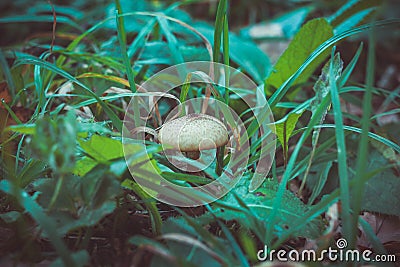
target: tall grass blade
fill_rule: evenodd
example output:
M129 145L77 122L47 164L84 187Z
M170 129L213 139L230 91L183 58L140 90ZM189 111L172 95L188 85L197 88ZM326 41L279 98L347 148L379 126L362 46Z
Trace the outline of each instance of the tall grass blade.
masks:
M215 62L219 62L220 58L221 37L224 28L225 14L226 14L227 0L221 0L218 4L217 12L215 20L214 38L213 55L213 61Z
M351 214L349 184L347 161L346 147L344 131L343 120L338 89L337 88L333 66L335 47L332 49L330 69L329 74L330 88L330 92L332 100L333 112L335 123L335 128L337 148L338 162L338 170L339 174L340 188L341 192L340 197L342 205L341 219L343 224L344 236L349 241L353 234L351 226Z
M80 86L92 96L99 104L104 110L111 120L116 128L121 132L122 126L122 122L110 107L100 99L100 97L95 94L91 89L79 81L77 79L67 72L50 63L43 60L23 53L20 57L17 57L17 61L15 62L15 66L24 64L28 64L37 65L52 71L73 82Z
M367 62L366 77L366 88L363 100L363 113L361 121L361 127L362 131L358 151L355 180L358 181L358 186L356 186L352 192L353 204L352 230L354 234L358 229L358 224L359 214L361 210L362 203L364 192L365 184L361 182L361 178L364 176L367 169L369 144L368 143L368 136L370 124L370 119L372 107L371 105L372 101L372 89L374 81L375 63L375 29L374 27L370 30ZM356 244L357 236L355 233L349 243L352 249Z
M117 28L118 38L120 46L122 57L126 70L127 77L130 85L130 90L131 88L132 92L136 92L136 85L134 79L134 75L132 67L127 52L126 38L126 34L124 22L124 17L119 15L123 13L122 8L119 0L116 0L116 18Z

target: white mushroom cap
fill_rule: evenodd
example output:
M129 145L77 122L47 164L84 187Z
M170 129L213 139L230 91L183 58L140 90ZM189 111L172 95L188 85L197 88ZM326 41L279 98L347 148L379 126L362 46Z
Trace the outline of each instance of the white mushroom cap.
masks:
M164 124L160 130L158 136L158 138L162 144L172 146L182 152L191 152L211 149L225 145L228 141L228 133L224 124L217 119L211 116L203 114L188 114L188 115L175 119Z

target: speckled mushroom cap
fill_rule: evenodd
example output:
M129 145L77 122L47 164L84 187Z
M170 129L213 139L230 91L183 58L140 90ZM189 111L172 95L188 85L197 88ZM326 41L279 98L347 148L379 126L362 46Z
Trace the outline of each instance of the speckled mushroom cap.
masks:
M224 124L217 119L211 116L203 114L188 114L188 115L175 119L164 124L160 130L158 136L158 138L162 144L172 146L182 152L190 152L211 149L225 145L228 141L228 133Z

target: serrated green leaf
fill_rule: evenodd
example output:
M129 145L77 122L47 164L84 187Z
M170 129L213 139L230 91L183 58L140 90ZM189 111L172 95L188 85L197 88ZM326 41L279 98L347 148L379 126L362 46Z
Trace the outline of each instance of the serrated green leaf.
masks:
M265 82L265 89L269 92L271 91L271 87L278 88L291 76L297 71L297 70L316 48L329 38L333 36L333 29L326 20L322 18L314 19L308 22L301 28L280 58L278 60L269 76ZM305 83L319 65L329 54L329 49L319 55L301 74L294 82L291 86L298 84ZM290 99L294 92L288 95Z
M330 65L330 61L328 61L324 66L322 69L321 74L318 79L313 88L313 89L315 93L315 98L311 103L311 110L314 114L318 107L321 103L324 97L328 94L330 90L329 77ZM340 57L340 53L336 53L334 58L333 67L333 73L335 82L338 80L341 75L343 67L343 62Z
M229 193L222 199L228 203L230 203L234 206L240 207L240 206L232 193L235 193L255 215L257 221L262 222L267 219L273 207L273 202L276 196L279 184L276 181L267 179L259 189L251 193L248 190L247 181L241 182ZM285 190L282 200L282 204L280 210L278 211L279 217L274 234L278 236L286 230L296 226L292 222L302 217L304 213L308 210L307 206L289 190ZM250 215L227 209L217 209L215 213L216 214L225 220L237 220L248 228L256 227L248 217ZM324 228L323 223L321 218L318 218L304 228L301 233L296 233L301 236L313 238L319 236Z
M340 77L342 73L343 66L343 62L340 57L340 53L336 53L333 59L333 62L329 61L325 64L319 77L313 88L315 92L315 96L313 100L310 105L313 116L320 116L320 125L324 121L328 111L330 109L330 105L323 110L321 114L317 114L317 110L330 91L331 86L332 81L335 84ZM313 129L312 142L312 149L307 167L300 187L299 192L302 192L302 190L305 185L310 168L314 158L314 155L318 141L321 128ZM332 80L331 82L330 74L332 71ZM314 188L313 193L316 192ZM309 199L313 200L312 198ZM316 197L316 195L313 196Z

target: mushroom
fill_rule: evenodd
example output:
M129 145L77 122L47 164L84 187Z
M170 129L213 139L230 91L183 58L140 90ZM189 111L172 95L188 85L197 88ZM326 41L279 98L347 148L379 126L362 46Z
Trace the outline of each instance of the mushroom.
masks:
M200 155L201 150L217 149L217 166L216 171L217 175L220 175L222 170L222 164L224 153L224 148L229 139L227 130L224 124L214 117L203 114L196 114L192 113L165 123L160 130L158 134L158 140L164 145L172 146L173 148L186 153L187 156L192 159L198 159Z

